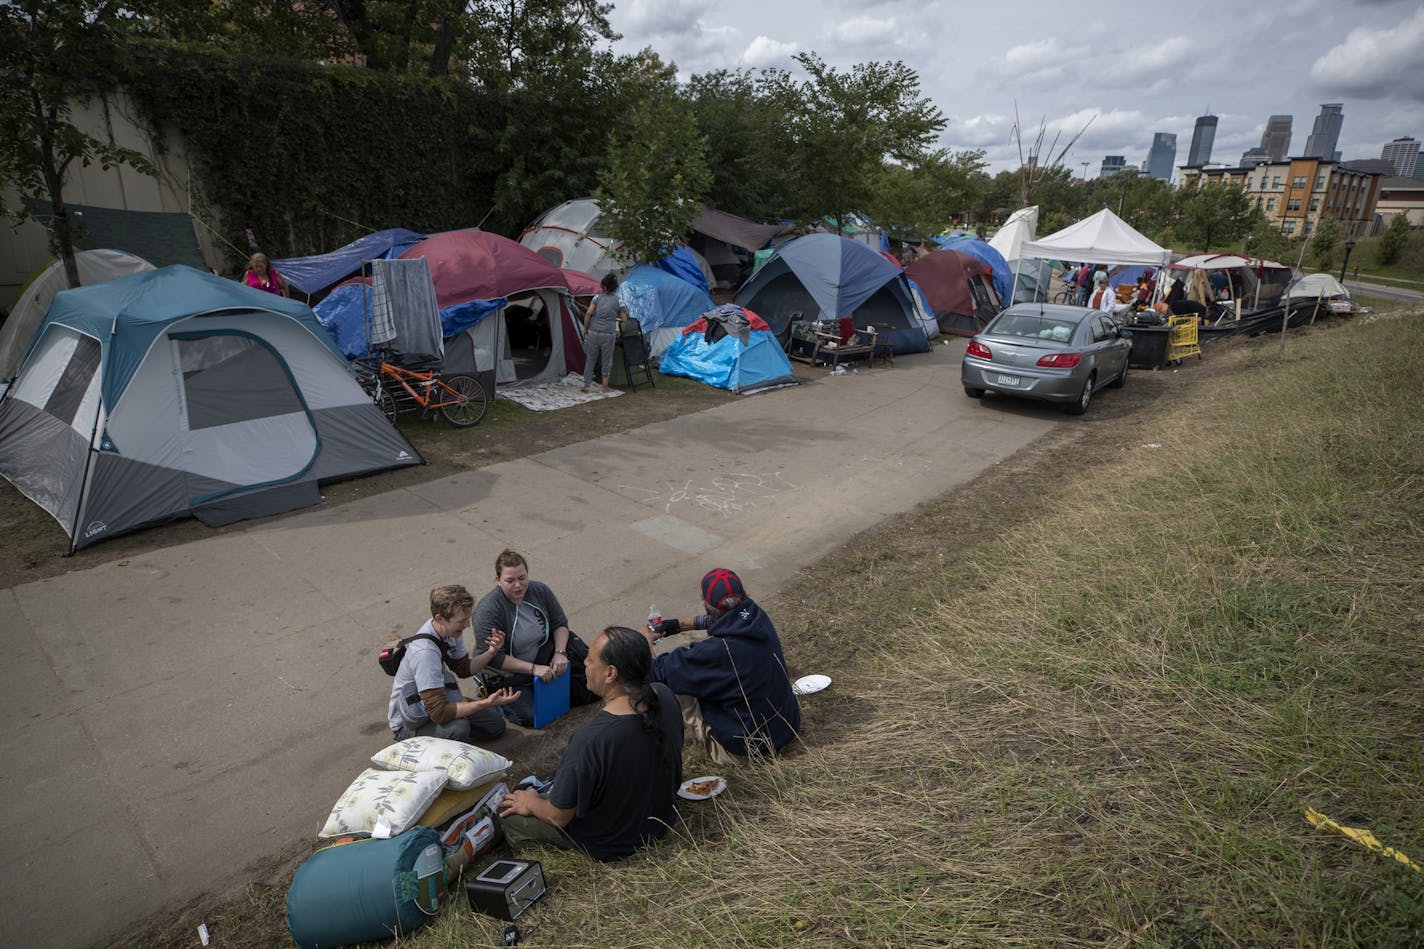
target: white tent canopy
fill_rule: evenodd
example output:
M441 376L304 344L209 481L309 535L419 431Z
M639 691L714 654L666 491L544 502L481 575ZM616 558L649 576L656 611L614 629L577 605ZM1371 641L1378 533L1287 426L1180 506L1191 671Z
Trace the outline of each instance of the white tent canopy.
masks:
M1006 261L1013 261L1026 256L1022 251L1024 243L1035 241L1038 222L1038 206L1031 206L1014 211L991 239L987 243L1002 255Z
M1164 266L1170 264L1172 252L1159 246L1126 223L1109 209L1105 209L1060 231L1039 240L1024 242L1021 247L1021 256L1045 259L1131 265Z

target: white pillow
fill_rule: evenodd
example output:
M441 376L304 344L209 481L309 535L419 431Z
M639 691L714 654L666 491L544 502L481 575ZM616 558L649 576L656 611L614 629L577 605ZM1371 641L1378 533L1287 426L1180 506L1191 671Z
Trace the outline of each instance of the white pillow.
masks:
M359 775L340 797L319 834L322 838L364 834L380 837L395 836L414 826L446 785L447 777L444 771L409 772L405 771L386 771L368 768Z
M371 758L372 765L389 770L420 772L440 770L448 774L448 787L457 790L469 790L510 768L511 762L499 754L463 742L433 737L413 737L388 746Z

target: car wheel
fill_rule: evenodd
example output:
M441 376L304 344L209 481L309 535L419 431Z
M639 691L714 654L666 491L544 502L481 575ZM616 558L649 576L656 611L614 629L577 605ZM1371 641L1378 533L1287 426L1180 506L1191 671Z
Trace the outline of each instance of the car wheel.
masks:
M1109 385L1113 388L1122 388L1126 380L1129 367L1128 360L1125 359L1120 373Z
M978 399L983 397L985 393L985 389L966 386L964 388L965 395L971 398Z
M1095 374L1091 374L1086 381L1082 390L1078 397L1068 408L1069 413L1075 415L1083 415L1087 410L1091 401L1094 390Z

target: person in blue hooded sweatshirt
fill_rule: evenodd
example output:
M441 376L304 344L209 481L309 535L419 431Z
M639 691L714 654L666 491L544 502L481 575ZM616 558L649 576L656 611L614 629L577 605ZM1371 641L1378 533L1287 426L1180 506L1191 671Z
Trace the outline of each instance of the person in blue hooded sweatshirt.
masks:
M717 765L734 765L756 755L770 755L796 738L801 726L799 705L793 691L779 637L769 616L748 596L738 575L721 567L706 573L701 582L704 615L688 619L669 618L644 631L651 643L687 629L706 629L708 637L654 657L652 678L667 685L680 699L688 743L699 743Z

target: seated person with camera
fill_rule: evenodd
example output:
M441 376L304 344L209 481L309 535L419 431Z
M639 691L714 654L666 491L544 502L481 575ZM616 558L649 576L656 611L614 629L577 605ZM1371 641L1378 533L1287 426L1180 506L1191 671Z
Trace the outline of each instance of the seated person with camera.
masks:
M422 735L465 741L498 739L507 727L501 708L519 699L521 692L503 688L475 701L464 700L456 677L471 677L484 668L503 645L503 636L488 636L485 650L473 658L467 653L462 633L468 628L475 599L462 585L435 587L430 594L431 617L406 644L406 651L395 673L388 708L388 723L397 741Z

